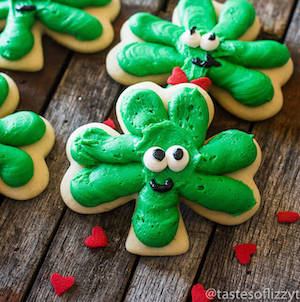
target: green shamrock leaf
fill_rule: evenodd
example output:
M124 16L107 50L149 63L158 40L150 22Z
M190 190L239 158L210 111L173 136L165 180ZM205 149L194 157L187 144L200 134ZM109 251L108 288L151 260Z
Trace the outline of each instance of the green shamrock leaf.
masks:
M14 61L21 60L32 51L36 43L40 43L40 37L37 36L42 34L44 27L46 32L61 43L76 50L85 51L95 51L104 48L111 39L107 37L100 43L100 39L103 35L103 25L99 19L103 14L104 16L104 22L109 22L117 13L108 11L106 16L101 8L109 5L112 1L116 9L113 10L119 10L119 4L118 0L23 0L3 0L0 4L0 19L6 19L6 24L4 29L0 35L0 56L9 61ZM74 40L69 40L64 37L57 38L57 34L65 34L74 38ZM37 20L42 24L39 29L34 31L33 27ZM93 7L95 16L92 15L92 8L90 13L84 10L89 7ZM105 25L107 31L112 31L109 26ZM99 17L98 17L96 9L99 8ZM93 43L92 46L88 46L88 42ZM80 41L84 46L80 48ZM94 42L99 39L99 43ZM13 64L11 68L16 68Z
M259 204L259 194L252 178L258 167L260 160L258 149L252 135L236 130L227 130L205 142L207 129L212 118L213 110L209 96L193 84L185 84L164 89L152 83L144 83L129 88L121 95L117 104L118 119L125 134L120 135L105 125L94 124L86 125L76 130L69 139L67 150L71 165L62 182L62 196L67 205L76 211L83 213L95 213L109 210L130 200L138 193L136 208L132 221L134 233L140 242L148 247L157 248L165 247L174 240L180 224L179 199L183 198L188 202L193 204L196 211L215 221L226 224L235 224L243 222L255 213ZM244 173L247 177L241 178Z

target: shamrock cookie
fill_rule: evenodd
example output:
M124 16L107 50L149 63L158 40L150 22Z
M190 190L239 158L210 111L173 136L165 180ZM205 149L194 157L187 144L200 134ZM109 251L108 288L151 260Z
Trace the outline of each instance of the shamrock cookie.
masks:
M24 200L32 198L41 193L47 186L49 179L49 174L47 166L44 159L53 147L55 137L53 129L49 122L32 112L26 111L22 111L6 116L0 120L0 193L8 197L19 200Z
M75 51L86 53L96 52L105 48L112 42L114 34L111 23L116 17L120 9L120 4L119 0L2 0L0 4L0 19L6 19L6 24L0 36L0 67L14 70L37 71L41 69L44 63L42 47L41 36L45 33L55 40L59 43Z
M10 77L3 73L0 73L0 118L5 116L11 113L15 110L18 105L19 101L19 92L17 87L15 83Z
M132 16L124 25L121 32L121 43L111 50L107 58L107 69L112 78L121 83L126 85L149 80L161 84L171 83L168 79L174 68L179 67L186 76L186 82L205 77L209 77L213 84L210 91L224 108L236 116L251 121L262 120L273 116L281 109L283 101L281 87L291 76L294 67L287 47L275 41L261 41L247 42L255 39L259 32L260 26L253 7L250 3L244 0L229 0L223 5L207 0L180 0L173 14L173 23L161 19L147 13L139 13ZM182 78L178 78L177 83L182 83Z
M120 134L104 124L94 123L80 127L70 137L67 144L67 154L71 165L64 177L61 186L61 192L64 202L74 211L88 214L108 211L137 197L137 202L126 246L127 250L135 254L148 255L177 255L187 251L189 245L188 236L179 209L179 200L183 201L198 213L216 222L227 225L239 224L250 218L259 209L260 195L253 179L261 160L260 148L251 135L235 130L225 131L205 142L207 129L213 117L213 106L210 98L204 90L193 84L181 84L164 89L153 83L147 82L134 85L123 92L117 103L117 116L124 134Z

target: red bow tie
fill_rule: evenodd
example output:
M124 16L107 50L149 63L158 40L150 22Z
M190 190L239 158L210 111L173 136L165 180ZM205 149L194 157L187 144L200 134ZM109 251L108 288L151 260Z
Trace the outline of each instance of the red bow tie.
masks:
M170 85L175 85L183 83L187 83L189 82L187 77L184 71L179 67L175 67L172 72L172 74L168 79L167 83ZM190 81L190 83L197 85L203 89L206 90L210 87L212 83L210 79L207 77L203 77L201 78L200 78Z

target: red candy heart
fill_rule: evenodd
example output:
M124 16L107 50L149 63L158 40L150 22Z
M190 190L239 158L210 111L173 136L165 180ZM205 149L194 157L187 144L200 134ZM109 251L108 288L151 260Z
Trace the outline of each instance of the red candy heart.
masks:
M74 285L75 280L73 276L64 277L57 273L55 273L51 275L51 282L56 294L59 296Z
M289 211L281 211L283 212L278 212L277 217L278 222L281 223L293 223L299 220L300 216L298 213Z
M250 261L250 256L256 252L256 245L251 243L245 243L247 244L236 245L234 248L236 256L241 264L248 264Z
M188 79L184 71L179 67L175 67L172 72L172 74L168 79L167 83L170 85L175 85L183 83L187 83L188 81Z
M203 286L204 285L198 284L196 285L194 285L191 292L192 298L192 302L208 302L214 300L216 293L214 290L205 290Z
M192 83L199 86L203 89L206 90L210 87L212 83L210 79L207 77L201 77L203 78L196 79L191 81L191 83Z
M107 238L104 230L99 226L95 226L92 231L92 235L86 238L85 241L85 245L88 247L93 248L102 247L106 247L108 244Z
M112 119L108 118L107 120L102 123L114 129L116 129L116 127L114 121Z

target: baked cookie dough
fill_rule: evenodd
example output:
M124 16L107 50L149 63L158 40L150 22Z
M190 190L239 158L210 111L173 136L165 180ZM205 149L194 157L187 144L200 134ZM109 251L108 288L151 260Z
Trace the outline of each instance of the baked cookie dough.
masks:
M107 57L107 70L111 77L122 84L129 85L144 81L152 81L161 85L166 84L173 69L180 66L190 81L208 76L213 83L209 91L226 110L239 117L251 121L255 121L267 119L279 112L283 104L282 87L291 76L293 69L293 64L286 46L275 41L253 41L258 35L260 28L260 23L251 4L244 0L229 0L223 5L210 0L180 0L174 11L172 23L147 13L138 13L134 15L123 25L121 33L121 42L112 49Z
M17 87L14 81L7 75L3 73L0 73L0 118L1 118L15 111L16 107L18 106L19 100L19 92Z
M260 149L253 136L237 130L227 130L205 141L207 129L213 119L214 109L210 97L204 90L193 84L179 84L165 89L153 83L145 82L130 87L123 92L117 102L117 117L124 134L120 134L106 125L99 123L87 124L77 129L69 138L66 149L70 165L61 183L61 195L67 206L78 213L89 214L106 212L136 198L137 202L126 246L128 251L135 254L157 256L182 254L188 250L189 244L188 236L179 209L179 201L184 202L201 215L215 222L227 225L234 225L242 223L251 217L258 210L260 203L260 194L252 178L262 162Z
M45 160L45 158L52 148L54 144L55 137L53 129L49 122L33 112L26 111L22 111L6 116L0 120L0 193L12 199L21 200L31 199L41 193L47 186L49 179L49 172Z
M113 40L114 32L111 23L119 13L120 7L120 0L22 0L15 1L7 0L3 0L0 5L0 18L2 21L4 29L0 35L0 67L14 70L35 71L42 69L44 62L41 37L44 33L48 35L59 43L75 51L86 53L96 52L109 46Z

